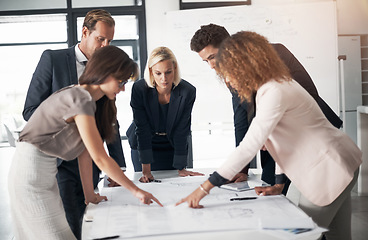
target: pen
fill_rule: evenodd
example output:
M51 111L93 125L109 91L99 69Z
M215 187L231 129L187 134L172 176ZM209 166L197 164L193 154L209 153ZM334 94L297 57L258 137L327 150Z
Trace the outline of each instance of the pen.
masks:
M154 179L149 182L152 182L161 183L161 180Z
M244 200L253 200L258 198L256 197L244 197L240 198L231 198L230 201L234 201L239 200L239 201Z
M102 240L113 239L121 237L118 235L114 235L112 236L105 237L99 238L95 238L92 240Z

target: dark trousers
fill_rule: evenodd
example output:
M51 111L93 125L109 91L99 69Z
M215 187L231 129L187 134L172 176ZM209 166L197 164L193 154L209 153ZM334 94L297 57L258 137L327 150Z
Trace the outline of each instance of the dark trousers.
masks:
M60 165L58 166L57 181L65 212L67 221L72 231L77 239L81 239L81 232L83 217L86 206L84 201L85 201L83 190L80 178L79 169L77 160L73 160L71 161L62 161ZM99 180L99 171L95 164L93 164L93 177L94 187L96 187Z
M151 169L152 171L163 170L174 170L173 165L174 153L174 149L167 138L167 136L163 136L155 135L152 139L152 155L153 161L151 164ZM142 171L142 166L140 161L139 154L138 150L135 149L131 149L131 157L135 172L139 172Z
M153 159L154 161L155 162L151 163L151 169L152 171L163 170L174 170L173 165L174 150L172 149L173 150L168 150L162 151L154 150L153 153ZM139 159L139 155L138 150L131 149L131 156L135 172L141 172L142 170L142 165Z
M275 183L275 162L271 155L270 155L268 151L262 151L261 149L260 154L261 152L261 158L262 174L261 179L267 183L271 185L274 185ZM291 182L288 178L287 180L284 187L282 194L286 195Z

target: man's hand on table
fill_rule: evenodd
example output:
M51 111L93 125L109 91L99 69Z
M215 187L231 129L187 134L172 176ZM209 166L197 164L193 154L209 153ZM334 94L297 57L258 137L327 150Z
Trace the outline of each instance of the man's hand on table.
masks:
M245 173L239 172L241 173L238 173L232 178L230 182L240 182L247 181L248 179L248 175Z
M188 176L201 176L205 175L202 173L191 171L189 171L184 168L185 169L179 170L178 171L179 176L183 177Z
M255 187L255 192L259 195L263 196L270 195L279 195L281 194L285 184L276 184L272 186L262 187Z
M109 187L116 187L121 185L119 184L109 177L107 180L109 181L108 186Z

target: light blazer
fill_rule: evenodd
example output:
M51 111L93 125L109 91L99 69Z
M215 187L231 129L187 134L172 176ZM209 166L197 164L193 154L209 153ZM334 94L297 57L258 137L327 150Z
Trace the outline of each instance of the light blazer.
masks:
M27 93L23 114L23 118L27 121L39 105L54 92L67 86L74 84L78 84L78 81L76 65L75 46L66 49L54 50L45 50L42 55L34 73ZM125 161L122 149L119 130L117 125L117 132L116 136L117 140L107 146L111 157L122 167L126 167Z
M159 110L158 93L156 88L149 88L144 79L140 79L134 83L132 88L131 103L134 121L127 131L127 136L132 149L138 149L141 163L151 163L153 159L152 150L152 139L159 127ZM174 149L173 167L177 169L182 169L187 166L188 143L188 137L191 133L191 114L196 95L196 88L185 80L181 80L179 84L172 89L168 111L166 130L167 136Z
M250 126L243 140L230 156L228 160L218 169L218 173L226 179L230 179L252 159L264 144L278 165L280 170L288 176L302 194L310 201L319 206L328 205L336 199L353 179L354 173L362 162L360 150L348 136L330 124L313 98L298 83L294 81L279 83L275 81L271 81L261 86L257 92L256 99L257 113Z
M303 66L287 48L282 44L271 44L274 48L278 54L281 59L288 68L293 79L299 83L316 101L327 118L335 127L340 128L342 124L342 121L319 95L317 89L314 84L310 76ZM236 140L236 146L238 146L240 142L243 138L248 129L249 125L247 117L248 113L248 107L246 102L240 104L240 99L236 92L232 92L232 98L234 117L235 136Z

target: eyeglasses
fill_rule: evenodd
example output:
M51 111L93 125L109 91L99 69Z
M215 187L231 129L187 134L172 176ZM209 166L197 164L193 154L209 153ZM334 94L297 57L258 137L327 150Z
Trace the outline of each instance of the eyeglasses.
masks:
M129 81L127 80L118 80L119 86L119 88L125 87L123 86Z

